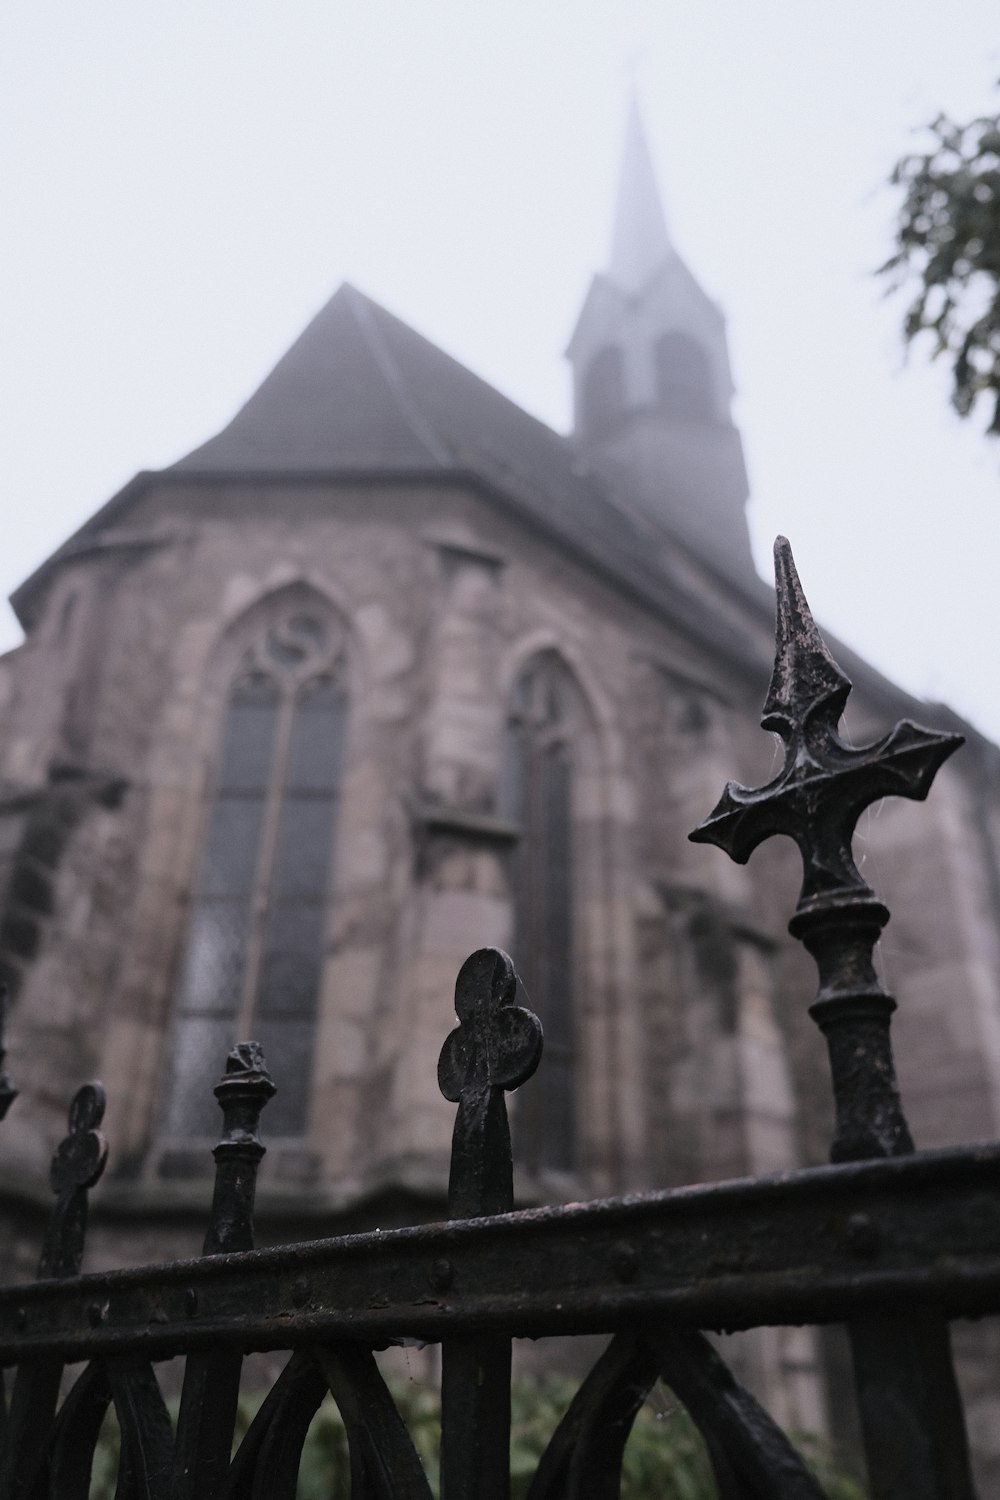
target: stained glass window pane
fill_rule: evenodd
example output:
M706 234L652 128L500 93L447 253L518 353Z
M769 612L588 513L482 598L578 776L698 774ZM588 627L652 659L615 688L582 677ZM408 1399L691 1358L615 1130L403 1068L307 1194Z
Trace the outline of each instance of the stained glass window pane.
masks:
M294 895L322 897L327 888L332 856L336 807L336 799L331 795L324 797L285 797L281 808L272 882L272 895L282 899Z
M572 1170L575 1160L572 843L572 684L558 660L548 655L533 664L516 685L506 738L503 792L506 813L521 824L521 837L510 861L514 915L514 958L525 984L529 1005L539 1013L546 1035L544 1072L536 1088L519 1097L515 1120L515 1137L519 1156L536 1169Z
M547 748L541 757L539 767L541 827L535 831L543 846L545 928L542 941L543 986L545 995L546 1031L551 1045L569 1047L572 1037L570 971L572 948L571 918L570 801L570 768L565 747L558 745Z
M305 1131L308 1121L308 1107L314 1050L315 1026L311 1021L296 1021L272 1018L255 1023L254 1036L261 1042L270 1072L279 1090L268 1104L263 1120L263 1128L268 1136L300 1135Z
M321 903L293 904L279 903L272 907L268 918L256 1012L260 1016L291 1015L306 1017L314 1015L318 994L325 912Z
M217 1140L221 1132L222 1116L213 1092L214 1087L224 1073L226 1056L235 1043L232 1021L184 1016L178 1020L174 1038L173 1068L165 1124L168 1133L180 1137L210 1137Z
M339 784L345 722L345 701L341 690L333 678L322 677L305 684L298 694L292 732L286 783L286 789L300 791L327 791L335 789Z
M524 812L524 772L526 753L526 730L520 723L507 723L501 771L500 808L502 815L514 822L520 822Z
M271 780L280 695L276 683L265 674L255 673L243 677L233 691L228 710L220 759L217 785L218 789L265 792Z
M296 688L294 673L327 648L327 628L309 614L283 616L267 628L262 641L274 664L267 672L249 670L236 682L228 705L213 802L209 813L190 920L179 994L179 1022L166 1129L182 1136L203 1134L207 1117L196 1110L199 1092L211 1091L236 1032L261 1038L272 1067L280 1068L282 1092L269 1110L270 1131L293 1135L304 1128L337 808L347 702L335 672L323 671ZM211 1067L203 1054L213 1039Z
M203 899L195 902L190 915L186 950L180 985L179 1004L182 1011L236 1016L240 1007L249 923L248 905L244 899Z
M265 803L262 796L253 794L239 795L224 794L217 797L211 812L206 832L203 856L196 888L199 894L218 895L252 891L255 882L260 834Z

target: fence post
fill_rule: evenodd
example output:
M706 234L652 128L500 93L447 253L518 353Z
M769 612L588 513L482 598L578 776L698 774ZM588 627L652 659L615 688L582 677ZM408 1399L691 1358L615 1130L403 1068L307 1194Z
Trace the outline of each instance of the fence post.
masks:
M100 1083L83 1084L71 1102L68 1119L69 1132L56 1149L50 1165L50 1184L57 1198L49 1218L37 1273L40 1280L74 1276L80 1272L86 1235L88 1191L101 1177L107 1158L107 1141L99 1128L105 1111L105 1091ZM62 1359L47 1357L20 1365L15 1378L0 1457L0 1495L9 1500L28 1495L47 1458L46 1443L55 1414L63 1368Z
M542 1052L541 1024L531 1012L514 1004L517 980L509 956L497 949L479 949L462 965L456 984L455 1008L460 1024L445 1040L437 1071L443 1096L459 1106L454 1129L449 1187L449 1218L465 1219L508 1212L513 1208L512 1157L504 1091L515 1088L533 1074ZM442 1415L441 1500L509 1500L509 1472L511 1343L508 1337L469 1334L442 1341ZM435 1267L442 1292L448 1291L451 1266L442 1261Z
M212 1207L203 1250L205 1256L254 1248L253 1211L258 1166L265 1150L258 1133L261 1111L276 1091L258 1042L239 1043L227 1057L225 1072L214 1091L223 1112L223 1135L213 1150L217 1170ZM174 1455L173 1500L213 1500L226 1481L238 1402L242 1355L239 1350L224 1348L216 1352L190 1354L186 1362Z
M890 914L860 875L850 846L858 817L867 806L889 794L924 800L940 764L963 742L961 736L931 732L904 720L879 742L856 750L844 744L836 729L852 685L828 652L805 600L786 539L775 542L777 609L775 664L760 723L785 742L785 763L767 786L751 791L731 781L713 812L690 836L696 842L715 843L742 864L762 840L779 833L794 838L803 859L803 885L789 929L816 959L820 991L809 1011L827 1040L836 1108L836 1128L831 1157L838 1162L907 1154L914 1149L896 1083L889 1028L895 1004L874 970L873 949ZM963 1417L952 1361L947 1324L935 1309L926 1306L907 1316L868 1317L850 1325L857 1391L873 1500L974 1500Z

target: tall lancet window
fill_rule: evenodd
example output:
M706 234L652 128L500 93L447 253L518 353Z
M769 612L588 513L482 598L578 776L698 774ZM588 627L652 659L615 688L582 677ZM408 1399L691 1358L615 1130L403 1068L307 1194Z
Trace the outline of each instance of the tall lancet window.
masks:
M517 1158L534 1170L574 1171L577 1161L574 1076L575 1045L574 1028L573 814L575 749L582 726L580 694L570 673L555 651L544 651L531 660L515 683L506 724L504 813L520 826L521 836L512 857L514 916L512 955L527 992L528 1004L539 1014L545 1033L544 1066L535 1083L518 1097L515 1124Z
M703 346L688 334L675 330L662 335L654 345L653 357L658 402L669 416L680 420L711 421L714 415L713 382L709 357Z
M625 408L625 374L622 350L614 345L606 345L596 353L583 375L581 394L581 428L588 437L601 438L612 432L621 419Z
M186 1138L213 1134L219 1125L212 1090L227 1052L238 1038L259 1039L280 1090L267 1110L271 1134L299 1135L305 1127L342 769L347 707L343 635L326 614L294 604L266 611L259 632L245 652L230 686L215 779L192 897L178 993L172 1071L165 1122L167 1136Z

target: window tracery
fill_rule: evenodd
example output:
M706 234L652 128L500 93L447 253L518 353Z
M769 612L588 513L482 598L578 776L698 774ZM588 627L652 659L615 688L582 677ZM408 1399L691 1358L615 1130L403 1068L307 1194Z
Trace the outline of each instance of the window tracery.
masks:
M265 611L231 678L215 777L192 895L177 1000L172 1072L165 1119L167 1136L186 1138L214 1133L211 1085L223 1058L238 1037L253 1035L261 1043L281 1087L269 1110L272 1130L285 1136L304 1132L340 790L347 713L346 656L342 629L319 609L287 602Z

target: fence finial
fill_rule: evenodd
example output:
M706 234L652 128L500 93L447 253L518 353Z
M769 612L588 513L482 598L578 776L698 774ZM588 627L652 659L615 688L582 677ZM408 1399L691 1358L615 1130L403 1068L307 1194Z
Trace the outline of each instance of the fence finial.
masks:
M889 1019L896 1005L874 972L873 949L890 915L861 876L853 860L851 842L858 817L867 806L885 795L925 798L939 766L962 742L962 736L927 730L904 720L878 742L856 749L843 744L836 727L852 686L823 643L802 591L787 540L780 536L775 543L777 610L775 665L761 720L764 727L775 730L785 742L785 765L769 784L753 791L731 781L710 816L690 836L693 841L717 844L741 864L764 839L780 833L794 838L803 858L803 885L789 930L804 943L819 965L820 991L810 1012L828 1040L837 1112L837 1131L831 1154L836 1161L897 1154L913 1149L896 1084L889 1035Z
M836 1132L830 1156L837 1161L906 1154L914 1149L897 1087L890 1037L890 1019L896 1003L876 975L872 953L890 913L864 881L854 862L850 844L859 814L874 801L891 794L923 800L941 763L962 743L962 736L929 731L904 720L879 742L857 749L845 746L836 729L851 686L822 641L803 594L786 539L775 542L777 604L776 659L761 723L785 741L785 762L778 776L762 789L749 790L731 781L714 811L690 836L694 841L716 843L741 864L767 836L789 834L801 850L804 874L800 897L789 929L816 959L820 991L809 1011L827 1040L836 1108ZM925 1307L917 1316L862 1318L849 1327L873 1493L973 1497L962 1411L949 1350L947 1326L938 1311Z
M223 1113L223 1135L213 1150L216 1166L213 1199L203 1252L206 1256L254 1248L254 1209L257 1169L266 1149L258 1136L261 1112L276 1090L258 1041L239 1042L227 1056L224 1075L213 1090ZM242 1360L240 1349L224 1346L190 1354L186 1364L174 1450L171 1495L177 1500L216 1500L224 1488L237 1412Z
M537 1068L542 1049L542 1029L535 1014L514 1004L518 981L510 957L500 949L486 948L474 952L463 964L456 981L455 1008L460 1024L446 1039L439 1058L438 1081L445 1098L459 1105L454 1128L449 1186L449 1218L464 1219L509 1212L513 1206L512 1157L504 1092L526 1081ZM506 1500L509 1495L511 1345L509 1337L476 1334L443 1340L442 1362L441 1491L450 1500ZM450 1283L451 1269L447 1262L438 1268L445 1286Z
M517 979L510 957L500 949L486 948L474 952L464 963L456 980L455 1007L460 1024L446 1039L438 1063L439 1086L446 1099L459 1105L454 1129L449 1190L449 1216L463 1218L507 1212L512 1208L512 1173L509 1130L503 1093L526 1081L537 1068L542 1048L541 1024L532 1012L514 1004Z
M853 860L850 844L859 815L867 806L889 794L923 801L942 762L963 743L963 736L927 730L905 719L877 743L855 749L842 743L836 728L852 685L832 658L816 626L801 588L787 539L778 536L775 545L777 615L775 664L761 719L763 728L776 731L785 743L785 764L768 785L752 790L730 781L712 814L690 834L691 841L717 844L738 863L745 863L758 844L776 834L787 834L798 844L803 860L803 884L792 932L815 902L825 906L834 896L872 895Z
M50 1165L50 1184L57 1197L49 1222L39 1264L38 1278L73 1276L80 1272L86 1232L88 1190L99 1180L107 1162L108 1142L99 1128L106 1108L105 1090L99 1082L84 1084L73 1097L68 1114L69 1132L56 1149Z
M253 1216L257 1167L266 1150L258 1134L261 1111L277 1090L266 1065L261 1045L257 1041L239 1042L227 1056L224 1075L213 1090L223 1113L223 1134L213 1151L216 1164L215 1186L209 1225L204 1244L204 1255L252 1249L254 1243Z

